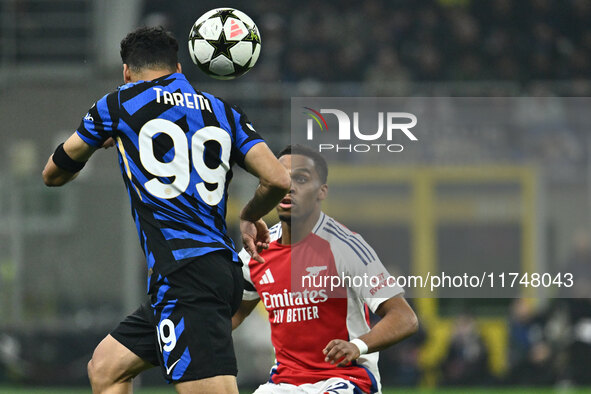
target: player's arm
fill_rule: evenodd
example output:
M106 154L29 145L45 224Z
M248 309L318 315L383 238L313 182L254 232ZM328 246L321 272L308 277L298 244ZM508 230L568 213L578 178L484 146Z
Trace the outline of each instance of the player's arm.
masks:
M232 318L232 330L236 329L244 320L255 308L260 300L259 298L254 300L242 300L241 304L237 311Z
M365 353L370 353L383 350L417 332L418 328L418 320L416 314L401 294L383 301L376 310L376 314L381 317L380 321L367 333L358 338L363 342L358 344L362 347L366 346ZM345 366L362 355L357 343L336 339L329 342L323 351L326 361L332 364L338 363L338 366Z
M252 258L260 262L264 261L258 254L262 249L268 247L269 240L269 233L266 224L260 219L273 209L281 200L290 189L290 177L287 171L279 162L265 143L258 143L247 152L244 163L247 170L259 179L259 184L252 199L245 205L240 214L240 227L243 243L245 248Z
M61 186L75 178L88 160L98 148L91 146L79 137L77 133L73 133L63 144L61 144L49 158L42 173L44 183L48 186ZM108 138L102 145L103 148L108 148L115 145L113 138Z
M75 132L62 144L59 145L55 151L49 158L44 169L42 174L44 182L47 186L61 186L75 178L84 166L86 162L97 149L83 141Z

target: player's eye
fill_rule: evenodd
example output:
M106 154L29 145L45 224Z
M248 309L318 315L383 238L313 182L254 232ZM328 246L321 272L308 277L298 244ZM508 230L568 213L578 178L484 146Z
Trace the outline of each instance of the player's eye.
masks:
M293 177L293 180L297 183L301 183L299 184L306 183L308 179L306 176L301 175L297 175Z

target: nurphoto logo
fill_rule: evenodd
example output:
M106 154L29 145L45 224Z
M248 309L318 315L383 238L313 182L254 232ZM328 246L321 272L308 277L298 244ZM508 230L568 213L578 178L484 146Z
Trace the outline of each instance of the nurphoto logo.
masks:
M377 112L377 130L360 130L360 112L352 112L352 118L343 110L331 108L327 109L323 108L318 111L309 107L303 107L309 112L304 112L308 117L306 131L307 141L313 141L315 136L315 129L321 133L330 133L328 123L323 114L333 115L337 123L337 143L322 143L318 145L319 152L327 151L342 152L356 152L360 153L375 152L388 152L395 153L403 151L404 147L401 143L392 143L393 139L402 136L413 142L419 139L409 130L417 125L417 118L414 114L406 112ZM364 114L365 119L369 119L370 114Z

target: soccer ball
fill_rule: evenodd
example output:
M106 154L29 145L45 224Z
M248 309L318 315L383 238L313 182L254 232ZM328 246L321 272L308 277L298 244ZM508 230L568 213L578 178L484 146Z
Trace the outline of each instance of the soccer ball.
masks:
M207 12L197 19L190 32L188 42L189 52L194 63L203 71L210 76L217 79L232 79L242 75L252 68L258 59L261 48L261 39L259 31L253 20L241 11L231 8L217 8Z

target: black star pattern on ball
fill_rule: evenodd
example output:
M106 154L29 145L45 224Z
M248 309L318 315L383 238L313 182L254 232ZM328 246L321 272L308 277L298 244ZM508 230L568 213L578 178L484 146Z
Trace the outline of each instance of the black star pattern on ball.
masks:
M215 50L211 58L213 59L220 54L224 54L228 59L231 59L230 48L231 48L238 43L238 41L228 42L225 37L225 34L221 33L217 40L207 40L208 43L213 46Z
M237 19L236 15L233 14L233 10L229 9L223 9L212 15L211 19L212 18L216 17L220 17L223 26L229 17L233 17Z

